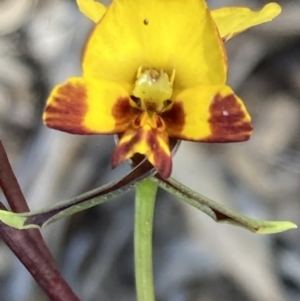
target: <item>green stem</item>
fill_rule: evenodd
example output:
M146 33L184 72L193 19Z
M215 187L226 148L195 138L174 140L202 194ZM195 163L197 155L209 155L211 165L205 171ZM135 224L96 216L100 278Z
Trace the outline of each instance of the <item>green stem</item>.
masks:
M153 280L152 248L153 219L156 196L158 186L155 182L148 178L136 184L135 214L134 241L135 269L136 288L138 301L154 301L155 299Z

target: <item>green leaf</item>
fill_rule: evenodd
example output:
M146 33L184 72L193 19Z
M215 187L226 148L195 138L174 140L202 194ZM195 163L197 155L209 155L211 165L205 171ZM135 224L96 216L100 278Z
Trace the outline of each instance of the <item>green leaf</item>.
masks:
M255 233L266 234L276 233L285 231L290 229L297 228L297 225L291 222L287 221L269 221L259 220L247 217L241 214L230 209L225 206L214 201L190 189L184 185L171 178L164 180L159 177L157 174L153 180L158 182L159 186L165 190L176 196L210 216L214 220L217 222L228 223L237 226L245 228L250 231Z
M12 227L19 229L40 228L60 219L110 200L134 188L136 183L152 175L156 172L153 166L149 164L147 160L145 159L137 166L120 180L108 184L83 194L57 204L40 210L23 213L16 213L4 210L0 210L0 221Z
M37 228L37 226L35 227L28 227L24 226L24 224L26 221L26 217L25 217L20 214L15 213L13 212L2 210L0 210L0 220L7 225L18 229Z

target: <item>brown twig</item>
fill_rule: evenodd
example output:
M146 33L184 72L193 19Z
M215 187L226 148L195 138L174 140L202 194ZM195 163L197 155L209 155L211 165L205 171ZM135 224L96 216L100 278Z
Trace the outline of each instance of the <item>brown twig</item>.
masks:
M0 236L15 254L32 275L37 282L49 297L52 301L80 301L68 285L60 273L53 258L42 237L39 231L35 229L27 230L18 230L10 227L0 222ZM0 185L7 200L13 212L25 212L29 211L27 203L9 163L5 150L1 141L0 142ZM4 205L0 204L1 209L6 210Z
M30 210L17 180L11 167L3 145L0 140L0 186L7 200L12 211L18 213L25 212L29 212ZM52 256L43 239L41 234L39 230L33 229L28 231L34 240L40 246L42 253L50 262L54 261Z

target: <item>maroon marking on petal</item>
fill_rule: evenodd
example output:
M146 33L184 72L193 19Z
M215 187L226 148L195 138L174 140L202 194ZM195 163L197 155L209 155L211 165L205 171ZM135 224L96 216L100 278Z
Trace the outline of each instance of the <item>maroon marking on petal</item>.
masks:
M250 122L246 120L246 116L241 106L238 102L233 93L223 98L219 93L215 97L213 102L210 107L210 112L211 116L208 121L210 124L212 134L207 138L203 140L206 142L235 142L248 140L252 132L252 126Z
M116 126L116 131L119 127L124 128L124 124L129 124L140 111L136 109L131 106L129 101L129 97L125 97L117 99L115 104L112 109L112 114L116 121L115 128Z
M130 114L132 110L132 108L129 102L129 98L125 97L126 98L121 98L117 99L116 103L115 104L112 109L112 115L117 119L123 118L126 115Z
M117 128L124 125L124 123L129 123L133 118L134 112L135 112L134 108L130 105L129 98L130 97L119 97L121 98L117 99L115 104L112 109L112 114L116 121L116 128Z
M143 134L142 130L138 130L140 131L136 131L136 133L129 141L125 142L122 142L121 139L118 145L117 145L114 151L112 159L112 164L111 162L112 168L118 167L117 166L120 164L125 160L127 155L133 148L136 143L140 142L140 141L142 138L142 134Z
M137 116L133 119L132 124L133 127L138 129L139 128L141 127L142 116L141 114Z
M179 133L183 130L185 122L185 114L183 106L183 103L181 102L176 101L173 105L171 109L162 113L161 116L166 124L167 128L172 128L172 132L176 132Z
M157 130L161 131L165 129L165 125L164 121L161 116L157 115L155 115L156 122L156 126Z
M172 159L171 154L167 154L163 148L160 144L158 138L159 134L162 138L162 134L167 146L168 144L168 135L165 133L157 133L159 132L155 130L151 130L147 136L147 144L149 147L154 156L153 161L155 167L160 175L163 179L167 179L171 174L172 170Z
M77 134L88 134L87 129L84 127L83 122L88 109L86 88L83 84L77 83L75 84L67 83L59 87L51 102L46 106L44 116L44 122L48 127L67 132Z

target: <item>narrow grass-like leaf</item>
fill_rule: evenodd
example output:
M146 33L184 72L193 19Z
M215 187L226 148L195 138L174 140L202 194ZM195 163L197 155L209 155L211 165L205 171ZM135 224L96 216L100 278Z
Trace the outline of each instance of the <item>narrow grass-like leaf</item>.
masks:
M228 223L237 226L245 228L250 231L255 233L266 234L276 233L285 231L290 229L297 228L297 225L291 222L287 221L269 221L259 220L247 217L241 214L230 209L225 206L214 201L190 189L184 185L171 178L164 180L159 177L157 174L153 180L158 182L160 187L183 200L193 206L210 216L214 221L219 222Z
M151 176L156 172L152 165L149 165L147 160L145 159L131 171L121 179L115 182L110 183L88 192L44 209L40 210L23 213L16 213L3 210L0 210L0 221L10 226L18 229L41 228L57 220L71 215L112 199L132 189L136 183L147 177Z

